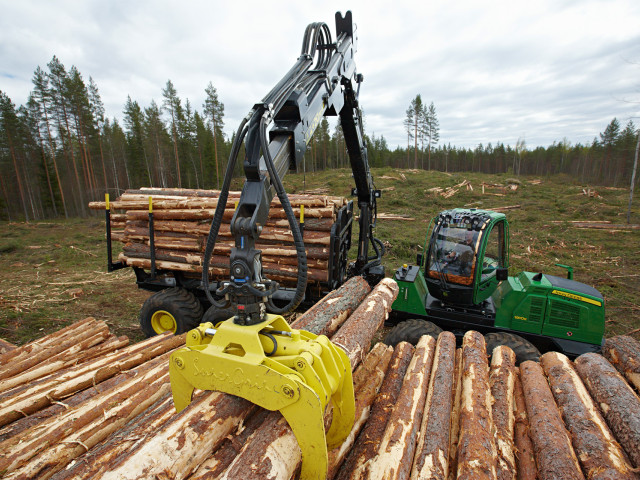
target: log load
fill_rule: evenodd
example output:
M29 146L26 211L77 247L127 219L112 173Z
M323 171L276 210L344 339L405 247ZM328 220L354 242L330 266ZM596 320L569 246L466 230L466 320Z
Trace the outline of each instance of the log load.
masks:
M372 406L369 418L364 429L359 434L355 444L336 476L337 480L350 480L363 478L366 472L366 461L374 456L380 443L390 416L396 405L397 399L402 387L404 377L415 351L414 347L406 342L400 342L396 347L390 362L388 373Z
M491 392L489 374L484 337L479 332L469 331L464 336L462 350L462 382L460 416L460 429L457 458L457 478L466 480L477 479L496 479L496 449L494 440L491 401Z
M420 427L422 414L434 356L435 340L430 336L423 336L417 343L414 355L403 380L403 385L382 437L376 456L367 462L365 479L409 479Z
M436 347L429 385L415 458L413 464L411 478L425 480L429 479L440 480L446 480L449 468L450 420L452 409L456 347L455 336L450 332L444 332L439 335Z
M635 468L640 468L640 399L616 369L602 356L592 353L582 354L575 362L577 371L593 399L598 405L611 430L626 452Z
M513 365L513 354L507 347L496 348L489 369L481 336L469 332L461 349L456 350L450 333L443 333L436 344L430 342L431 370L416 368L416 349L402 342L392 351L379 343L369 351L372 335L384 319L397 290L385 281L372 291L360 277L346 283L296 320L296 326L328 335L350 350L356 399L356 421L350 435L341 447L329 452L329 479L399 478L419 478L445 478L444 463L448 463L449 478L467 478L474 468L480 478L493 467L499 476L501 461L508 457L511 430L518 479L550 478L637 479L640 438L640 399L624 377L602 355L584 354L574 364L561 354L546 353L540 363L524 362L519 372ZM172 349L183 344L184 338L166 335L100 355L99 348L117 340L108 335L102 343L92 346L83 339L84 350L64 350L6 379L23 378L24 382L0 393L0 414L33 395L37 403L24 408L0 430L0 471L6 479L50 478L54 480L115 479L294 478L300 469L300 450L290 428L278 413L265 411L241 399L217 392L195 392L191 406L176 415L169 390L168 359ZM11 354L17 363L50 348L59 350L74 330L81 337L90 324L99 329L99 322L78 322ZM57 366L63 352L76 352L78 363L35 379L27 376L51 363ZM495 456L488 462L480 458L493 445ZM456 438L459 442L457 466L451 452ZM490 427L480 440L471 440L490 423ZM416 374L422 376L422 388L416 388ZM329 406L324 420L329 424L332 412ZM460 435L453 433L458 422Z
M625 453L613 436L570 361L566 356L556 352L548 352L541 357L540 362L548 379L551 389L564 421L571 435L572 443L586 477L595 480L638 480L638 476L634 472Z
M515 373L515 353L509 348L505 346L498 346L493 350L490 368L490 378L492 402L492 418L495 429L495 439L497 454L497 480L515 480L517 471L514 450L514 441L515 410L514 403Z
M529 433L530 429L527 414L526 407L519 369L515 369L514 384L514 412L515 416L514 437L515 454L517 470L517 480L536 480L537 476L533 445Z
M525 361L520 365L521 377L527 412L530 424L530 429L538 471L538 475L541 480L564 479L570 479L585 480L582 473L569 436L557 407L541 366L537 362Z
M112 239L125 243L118 259L126 265L149 270L151 266L149 230L149 198L153 198L154 236L156 267L163 270L185 272L195 275L201 274L204 248L220 192L215 190L203 190L146 188L135 190L128 190L115 201L110 202L110 210L125 210L125 213L111 214ZM337 213L347 202L345 198L322 195L310 195L302 194L289 196L295 216L300 219L301 206L304 206L304 239L308 260L308 282L313 285L325 285L328 281L328 262L331 230L336 220ZM268 220L263 227L257 248L262 249L263 267L266 276L286 286L294 286L297 280L297 262L293 238L285 213L278 199L273 198ZM212 280L228 280L229 252L235 243L229 228L241 192L230 192L211 263L210 273ZM105 202L92 202L88 205L93 209L105 209Z
M606 339L604 344L603 353L605 357L621 374L625 376L629 383L635 386L637 392L640 392L640 342L629 336L617 336L615 337Z

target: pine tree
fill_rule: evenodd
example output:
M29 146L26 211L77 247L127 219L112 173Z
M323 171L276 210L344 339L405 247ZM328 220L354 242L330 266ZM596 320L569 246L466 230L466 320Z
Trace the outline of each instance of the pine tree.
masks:
M165 87L162 91L162 94L164 98L163 109L169 113L171 118L171 130L174 149L174 153L176 164L177 185L180 189L182 186L180 164L180 160L178 152L178 134L177 130L178 114L181 107L181 103L176 90L171 80L168 80Z
M219 100L216 88L215 88L210 81L205 90L207 96L203 105L204 110L204 114L210 123L213 135L214 145L214 155L216 175L217 188L220 189L220 177L218 155L218 138L222 139L222 129L224 126L224 104Z
M436 110L433 102L431 102L428 108L426 115L426 130L428 154L428 169L431 170L431 146L436 144L439 140L439 122L437 118Z
M6 141L6 145L13 165L21 204L26 222L29 222L29 217L25 187L23 183L22 174L18 166L18 162L16 148L16 140L18 136L18 120L13 102L4 92L0 91L0 130L2 133L2 140ZM10 201L7 197L7 203Z

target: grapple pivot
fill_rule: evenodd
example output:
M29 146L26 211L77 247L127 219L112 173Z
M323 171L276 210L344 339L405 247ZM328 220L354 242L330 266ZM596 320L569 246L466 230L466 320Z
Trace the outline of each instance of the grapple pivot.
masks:
M170 377L175 407L179 412L190 403L194 389L215 390L242 397L268 410L279 410L292 428L302 452L301 479L325 479L328 465L327 449L338 447L351 431L355 415L355 404L350 362L343 350L333 345L326 336L317 336L307 331L291 329L282 316L266 315L265 321L251 326L238 325L231 319L222 322L215 329L212 323L205 323L187 333L186 346L170 355ZM326 435L324 429L324 410L331 399L333 406L333 421Z

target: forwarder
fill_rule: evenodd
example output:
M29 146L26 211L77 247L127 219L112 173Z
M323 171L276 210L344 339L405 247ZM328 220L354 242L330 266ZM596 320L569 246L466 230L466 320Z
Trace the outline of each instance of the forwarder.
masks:
M452 209L440 213L433 220L433 231L422 252L417 257L417 265L404 265L396 270L394 277L400 288L391 317L392 322L400 322L386 335L385 342L394 345L403 340L414 342L423 334L437 335L444 329L452 331L458 336L471 329L484 333L489 354L496 345L507 345L515 351L519 362L526 360L538 360L540 352L559 351L573 358L583 353L599 351L603 340L605 318L603 295L593 287L573 280L573 269L565 265L555 264L567 270L567 278L536 272L522 272L512 277L508 276L509 260L509 226L504 214L480 209Z

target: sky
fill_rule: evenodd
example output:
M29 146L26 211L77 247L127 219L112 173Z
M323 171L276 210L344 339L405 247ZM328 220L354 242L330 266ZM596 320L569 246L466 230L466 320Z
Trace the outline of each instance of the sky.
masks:
M497 142L513 145L522 138L530 149L566 139L572 144L590 144L615 116L623 126L631 119L640 125L640 0L435 1L285 1L55 0L0 0L0 88L18 105L26 103L37 65L44 69L55 54L68 69L75 64L86 80L91 76L98 85L108 116L120 119L128 94L144 108L154 99L161 105L162 89L170 78L183 101L188 98L192 106L201 112L207 84L213 82L225 107L225 132L230 136L246 113L281 79L298 57L306 24L321 21L328 24L335 39L335 11L352 11L358 34L357 71L365 76L360 95L367 134L384 135L390 148L407 143L403 122L408 104L419 93L425 103L434 102L440 126L440 144L471 148Z

